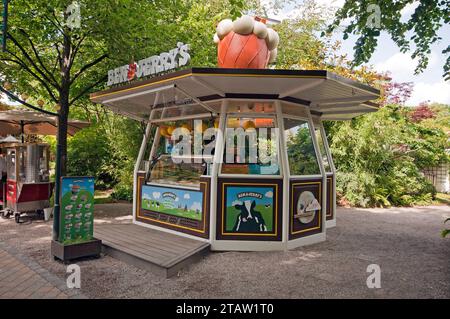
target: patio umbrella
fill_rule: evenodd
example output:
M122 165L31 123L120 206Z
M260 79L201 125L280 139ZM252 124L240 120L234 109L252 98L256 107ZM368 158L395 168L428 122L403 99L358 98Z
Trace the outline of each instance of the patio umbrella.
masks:
M10 135L9 135L5 138L0 139L0 143L16 143L20 142L19 140L14 137Z
M57 135L57 122L55 117L43 113L21 109L14 109L0 112L0 135L15 134ZM91 123L77 120L68 120L68 134L73 135L80 130L89 126Z

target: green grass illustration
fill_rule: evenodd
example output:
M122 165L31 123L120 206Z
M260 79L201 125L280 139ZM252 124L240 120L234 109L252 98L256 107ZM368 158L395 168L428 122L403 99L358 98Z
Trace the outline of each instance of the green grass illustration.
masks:
M163 202L157 202L159 203L159 207L154 206L156 205L151 205L152 201L151 201L147 199L143 199L142 202L142 209L162 213L179 217L187 218L200 221L202 220L202 212L197 212L193 210L188 209L185 211L183 207L181 208L166 207ZM153 201L154 203L158 201Z

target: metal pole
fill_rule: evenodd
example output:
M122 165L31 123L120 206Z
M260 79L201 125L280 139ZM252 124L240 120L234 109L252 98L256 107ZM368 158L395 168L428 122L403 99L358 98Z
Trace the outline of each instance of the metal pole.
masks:
M21 141L23 145L24 142L24 121L22 120L20 121L21 131Z
M56 147L56 152L55 175L55 187L54 200L53 223L53 231L52 236L54 241L59 241L60 225L60 195L59 197L60 192L61 168L61 146L59 137L58 136ZM59 114L57 117L58 127L60 121Z

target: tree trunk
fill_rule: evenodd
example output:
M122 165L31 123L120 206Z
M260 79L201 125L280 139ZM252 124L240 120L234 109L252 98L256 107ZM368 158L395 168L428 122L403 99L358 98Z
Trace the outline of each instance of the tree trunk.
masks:
M58 120L58 133L57 142L60 148L61 172L61 176L66 175L67 169L67 136L69 111L70 89L70 65L69 65L71 50L71 44L69 36L66 34L64 37L64 46L62 60L61 71L62 77L60 95L59 99L60 109L58 112L59 115Z
M70 88L70 65L69 65L71 49L70 39L66 34L64 37L64 47L62 59L60 66L62 75L61 88L59 92L59 106L57 124L58 131L57 135L56 156L55 179L55 201L53 227L53 238L56 242L59 238L60 228L60 211L61 177L66 175L67 171L67 135L69 110Z
M60 159L60 172L61 176L66 175L67 171L67 137L68 127L69 105L68 91L61 94L60 103L60 109L58 112L59 116L58 117L58 125L57 144L59 147L60 155L59 153Z

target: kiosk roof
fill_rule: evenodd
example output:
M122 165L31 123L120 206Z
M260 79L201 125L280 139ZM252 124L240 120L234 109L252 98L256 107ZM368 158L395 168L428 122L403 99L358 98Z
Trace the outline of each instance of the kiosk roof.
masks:
M178 101L180 94L174 94L175 88L200 101L209 101L225 98L271 100L277 99L310 107L313 113L320 114L324 120L347 120L362 114L378 110L378 105L370 101L378 99L381 92L374 88L323 70L288 70L252 69L196 68L191 68L109 89L104 91L93 93L90 97L93 102L103 104L115 112L139 120L146 121L155 102L156 93L160 93L159 103L169 104Z

